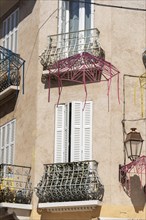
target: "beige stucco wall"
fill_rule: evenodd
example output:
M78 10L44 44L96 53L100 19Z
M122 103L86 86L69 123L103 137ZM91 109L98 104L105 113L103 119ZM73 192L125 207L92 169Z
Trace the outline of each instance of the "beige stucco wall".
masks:
M136 100L136 105L134 102L134 90L137 80L136 78L125 77L125 82L123 87L123 74L141 75L145 71L141 59L143 50L146 46L145 37L145 12L110 8L95 6L94 21L94 26L100 30L100 42L102 47L105 51L106 60L110 62L117 67L120 72L120 104L118 103L117 92L117 77L113 78L110 92L109 105L107 94L107 82L87 84L88 100L93 100L93 159L99 162L98 171L105 189L105 193L102 207L97 208L94 212L64 213L48 213L47 211L37 212L37 202L38 200L34 192L33 203L33 210L31 216L31 220L42 219L40 220L51 219L89 219L98 217L98 216L145 219L145 212L144 193L134 195L134 201L129 198L123 190L119 182L118 175L119 164L122 164L124 160L123 151L123 134L121 122L123 118L123 88L125 88L125 115L126 119L130 119L141 118L141 108L139 87L137 87ZM11 119L16 118L16 135L15 158L15 163L22 165L30 165L32 168L32 178L34 188L40 180L43 172L43 164L48 163L53 163L54 153L54 132L55 118L54 114L58 96L58 88L51 88L51 102L48 104L48 90L41 81L42 67L39 61L39 56L47 45L47 36L53 34L57 34L58 2L54 0L50 1L36 0L38 1L24 1L20 6L19 40L18 43L20 56L26 61L25 70L25 95L20 92L13 111L1 118L0 123L2 125ZM85 95L83 85L75 85L63 87L60 103L68 102L77 100L84 101ZM145 8L145 0L135 1L110 0L106 1L102 0L97 2L101 3L119 5L130 7L141 8ZM145 122L141 120L137 122L125 122L127 133L131 127L137 127L141 133L144 140L146 139ZM144 142L143 155L146 151L146 145ZM4 104L3 111L9 107ZM136 204L137 200L140 203Z
M24 88L25 88L24 95L22 93L22 85L17 99L12 105L14 110L7 114L3 114L4 116L0 118L0 124L2 125L11 120L15 118L16 120L16 134L15 149L14 164L25 166L31 166L32 171L31 174L33 183L32 187L34 186L35 166L34 161L36 141L37 129L37 82L39 81L40 77L38 73L38 56L39 58L38 49L38 42L39 14L39 1L21 1L19 5L19 16L20 22L18 28L18 52L25 61ZM1 106L1 111L4 112L9 108L11 101ZM22 209L21 212L17 215L27 217ZM20 212L19 210L15 210L16 212ZM21 71L22 74L22 68ZM30 211L29 214L30 217Z

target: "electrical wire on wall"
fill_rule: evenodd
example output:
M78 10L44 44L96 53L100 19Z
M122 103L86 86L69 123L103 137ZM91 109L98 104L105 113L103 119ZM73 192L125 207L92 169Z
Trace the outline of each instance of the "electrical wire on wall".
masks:
M142 55L142 59L145 67L145 73L139 76L133 75L124 74L123 77L123 118L122 122L123 134L123 143L125 140L125 138L127 134L126 127L126 122L133 122L144 121L145 125L145 136L146 134L146 105L144 109L144 101L146 98L144 99L144 96L146 96L146 1L145 2L145 9L142 11L145 11L144 18L144 45L145 49ZM138 86L140 87L141 111L141 116L140 118L132 119L127 119L126 116L126 91L125 93L126 87L125 82L127 77L137 78L139 80L136 83L136 85L134 91L134 99L136 103L136 90ZM124 164L126 164L126 154L125 149L123 149L124 153ZM146 140L145 142L145 153L146 151ZM145 90L145 94L144 92ZM145 114L145 118L144 116Z
M106 4L102 4L95 2L90 3L86 1L81 0L77 1L78 0L73 0L71 1L77 2L89 4L93 4L98 7L103 7L119 9L124 10L124 9L127 10L143 12L145 12L145 44L145 49L146 47L146 0L145 3L145 8L137 8L121 6ZM31 53L29 58L26 72L28 71L34 50L37 40L39 33L42 28L52 17L52 16L56 16L56 11L57 13L58 9L57 7L52 13L53 14L48 15L48 17L46 19L39 28L37 32L34 40L34 44L33 44ZM127 132L126 133L125 122L127 121L131 121L146 120L146 118L142 118L131 120L126 119L125 116L125 90L124 86L125 78L130 76L128 76L124 75L123 80L123 118L122 122L123 126L123 137ZM47 1L51 3L52 0L49 0ZM68 0L63 0L66 1L70 1ZM146 149L146 145L145 146L145 151ZM146 143L146 141L144 142ZM146 131L146 128L145 129Z
M96 6L106 7L113 8L122 9L129 10L142 11L146 11L146 8L137 8L122 6L108 4L103 4L95 2L91 2L89 3L89 2L85 0L86 1L82 0L77 1L79 0L72 0L74 2L84 3L87 4L92 4ZM63 0L66 1L70 1L70 0Z
M144 16L145 22L144 21L145 29L144 27L145 32L144 30L145 37L145 57L143 57L143 60L145 68L145 78L146 76L146 11ZM145 183L144 190L146 187L146 173L145 176ZM145 154L146 152L146 139L144 143L145 143L145 147L144 145L145 149ZM145 135L146 133L146 120L145 122ZM146 218L146 206L145 208L145 220ZM146 89L145 91L145 101L146 99ZM145 89L146 87L146 78L145 80ZM146 106L145 107L145 116L146 114ZM146 0L145 2L145 10L146 8ZM146 101L145 104L146 105Z
M145 51L144 52L145 53L145 57L143 56L144 67L145 66L145 77L146 77L146 12L145 12L145 29L144 29L145 31L144 31L144 34L145 34ZM144 83L144 86L146 90L146 78ZM146 1L145 1L145 9L146 9ZM145 126L145 133L146 133L146 126ZM146 150L146 143L145 143L145 150ZM145 109L145 114L146 114L146 109ZM146 92L145 92L145 96L146 96ZM145 98L146 98L146 97Z

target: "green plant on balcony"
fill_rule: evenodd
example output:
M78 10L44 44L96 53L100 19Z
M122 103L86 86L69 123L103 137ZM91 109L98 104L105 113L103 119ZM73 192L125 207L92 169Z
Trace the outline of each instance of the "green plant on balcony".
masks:
M29 204L31 203L32 193L33 192L31 187L30 176L30 167L21 166L15 165L1 164L0 167L0 202L20 203L23 204Z

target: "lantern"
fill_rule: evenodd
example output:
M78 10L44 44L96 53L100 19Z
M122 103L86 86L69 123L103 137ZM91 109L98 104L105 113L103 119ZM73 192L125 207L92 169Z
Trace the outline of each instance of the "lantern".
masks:
M136 128L131 128L131 132L128 133L126 137L126 140L124 142L125 150L127 154L127 157L132 161L136 160L139 156L140 158L140 156L142 149L143 140L140 133L136 131Z

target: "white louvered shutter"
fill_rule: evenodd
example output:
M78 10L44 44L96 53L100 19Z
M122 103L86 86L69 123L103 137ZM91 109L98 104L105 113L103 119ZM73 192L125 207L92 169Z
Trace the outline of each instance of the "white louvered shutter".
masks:
M92 158L92 103L93 105L92 101L87 101L85 107L84 111L83 112L83 149L82 160L91 160Z
M5 163L8 164L9 163L9 159L10 145L10 124L9 122L6 126L6 139L5 152Z
M72 110L71 108L72 113L71 122L71 161L80 161L81 159L82 143L82 102L72 102Z
M6 47L8 49L12 50L13 52L17 52L18 30L19 14L19 9L17 9L8 17L7 17L3 23L3 34L4 38L3 39L3 43L2 43L4 47Z
M64 144L63 153L64 159L63 157L63 162L68 162L69 158L69 104L66 104L65 107L65 115L64 120L65 118L64 127Z
M14 156L14 152L15 138L15 131L16 121L15 120L11 122L10 125L9 140L10 141L9 144L9 158L8 163L13 164Z
M63 155L65 140L64 141L65 135L65 105L59 104L61 105L56 106L55 113L56 117L54 118L56 119L55 122L55 163L63 162L64 158L64 155Z
M61 54L61 56L68 55L69 36L67 35L62 35L62 33L68 33L69 31L69 2L65 1L59 1L59 17L58 30L59 36L58 34L58 39L57 43L58 43L57 47L61 49L59 51Z
M5 139L6 135L6 129L5 125L2 129L2 133L3 131L2 136L2 163L5 163L5 147L6 137Z
M0 137L1 141L1 150L0 148L1 152L1 156L0 154L1 158L0 163L4 163L4 158L5 144L5 126L1 127L1 139Z
M13 164L14 156L15 137L15 130L16 120L12 120L14 121L9 122L0 128L1 132L0 137L0 163L2 163Z

